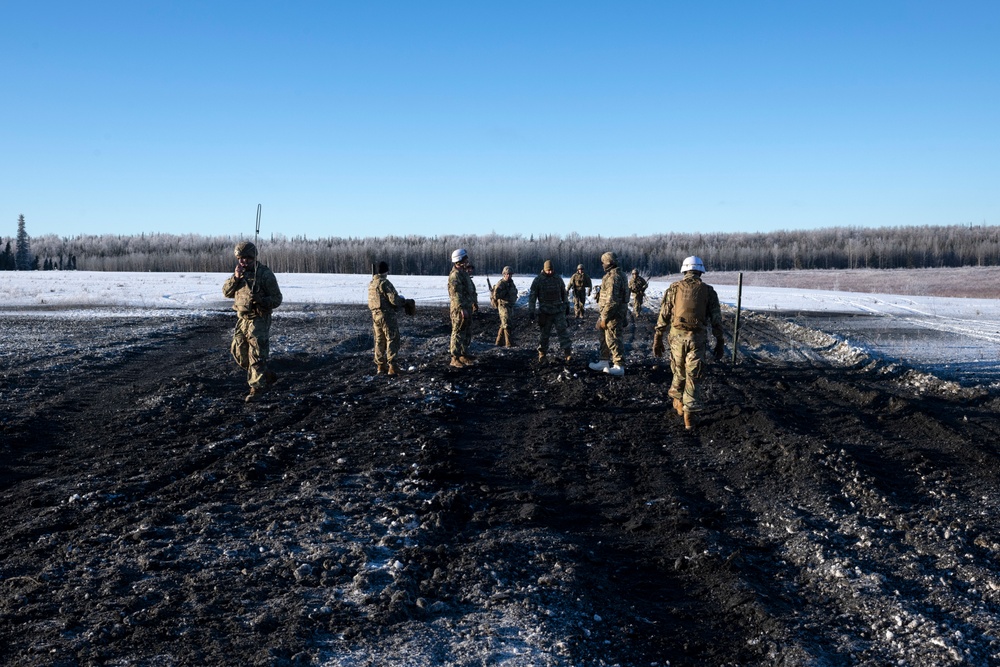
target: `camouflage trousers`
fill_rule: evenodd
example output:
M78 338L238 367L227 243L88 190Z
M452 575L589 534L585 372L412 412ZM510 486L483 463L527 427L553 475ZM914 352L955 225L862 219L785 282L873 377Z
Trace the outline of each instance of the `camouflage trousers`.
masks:
M271 315L250 318L238 318L230 350L233 357L240 367L246 371L248 384L251 388L263 388L266 384L267 363L269 356L269 332L271 321Z
M572 348L572 343L568 332L565 312L561 311L553 314L540 313L538 317L538 323L540 331L540 335L538 351L542 353L547 353L551 335L552 328L555 327L561 348L564 352L569 353Z
M640 295L636 294L634 301L634 315L637 320L640 315L642 310L642 305L644 301L644 295Z
M698 412L704 408L700 398L700 383L705 365L707 345L707 331L683 332L672 328L668 336L672 381L668 396L682 401L685 412Z
M605 330L598 330L598 334L600 345L600 359L605 360L609 360L613 365L622 366L624 362L624 329L625 325L623 321L615 319L605 321Z
M376 365L382 366L395 361L400 345L400 338L396 313L392 311L372 310L374 337L374 361Z
M574 314L576 318L580 318L584 317L584 310L586 298L586 291L582 289L578 290L572 290L574 301Z
M450 342L450 353L453 358L468 356L472 338L472 318L470 313L468 317L463 318L461 309L451 308L450 315L452 327Z
M498 302L497 307L500 323L500 329L505 329L509 332L511 329L511 325L513 310L512 306L504 302Z

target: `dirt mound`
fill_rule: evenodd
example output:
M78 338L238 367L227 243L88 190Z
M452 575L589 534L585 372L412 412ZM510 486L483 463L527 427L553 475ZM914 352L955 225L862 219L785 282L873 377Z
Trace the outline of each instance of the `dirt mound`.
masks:
M596 348L592 317L572 326L578 358L568 365L535 361L536 332L523 322L515 332L517 349L494 349L495 317L481 313L472 369L447 367L448 314L430 307L403 321L403 374L395 379L372 375L368 314L360 307L286 311L275 321L272 354L280 380L263 404L245 405L242 375L229 358L230 315L153 322L122 317L98 321L6 319L1 398L0 631L4 664L19 665L906 665L994 664L1000 659L997 395L923 380L904 367L878 364L824 336L768 317L749 317L741 338L741 364L711 364L707 376L709 408L695 432L686 432L665 398L670 368L650 355L653 322L648 316L629 327L626 376L616 379L586 370Z

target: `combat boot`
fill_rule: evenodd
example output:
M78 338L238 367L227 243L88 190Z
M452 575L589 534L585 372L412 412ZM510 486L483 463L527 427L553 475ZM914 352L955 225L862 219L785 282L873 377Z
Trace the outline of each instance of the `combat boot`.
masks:
M564 361L569 364L572 360L572 351L570 350L565 350L564 353Z
M389 362L388 367L387 374L390 376L394 376L398 375L398 368L395 362Z
M450 364L450 366L459 369L464 368L464 364L460 360L460 359L456 357L452 357Z
M264 389L260 388L251 388L249 392L245 398L245 402L250 403L259 401L262 397L264 393Z
M504 341L505 347L511 348L513 345L509 331L506 327L503 331Z
M387 371L386 370L386 366L385 365L380 363L381 364L377 364L376 374L382 374Z
M265 380L266 386L271 386L277 383L278 378L274 372L269 370L265 374Z
M495 345L500 346L504 339L504 329L499 329L497 335Z
M615 365L604 368L602 372L614 376L619 377L624 375L624 367L620 365Z
M470 366L474 364L476 358L469 356L464 355L460 357L459 356L459 360L463 366Z
M547 360L547 355L545 351L538 350L538 359L539 363L543 363Z
M690 412L685 411L684 416L685 430L694 430L696 423L696 419L694 414Z
M589 369L600 372L604 371L609 368L610 363L606 360L599 360L598 362L588 363Z
M681 400L673 397L673 406L678 416L684 416L683 404Z

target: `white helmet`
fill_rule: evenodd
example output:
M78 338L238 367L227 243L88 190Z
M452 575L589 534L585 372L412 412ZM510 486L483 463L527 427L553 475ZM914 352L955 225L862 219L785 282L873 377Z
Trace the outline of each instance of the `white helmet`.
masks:
M466 259L468 255L467 250L460 248L453 251L451 255L451 263L458 263Z
M691 256L684 259L680 270L682 274L689 271L697 271L704 274L706 271L703 261L698 256Z

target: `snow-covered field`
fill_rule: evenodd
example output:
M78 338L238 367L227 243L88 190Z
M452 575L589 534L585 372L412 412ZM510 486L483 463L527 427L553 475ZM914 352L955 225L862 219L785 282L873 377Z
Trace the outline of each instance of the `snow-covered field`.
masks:
M744 286L740 304L743 310L780 315L802 326L822 331L873 356L902 361L921 370L966 383L988 383L1000 380L1000 300L902 295L777 287ZM98 317L109 315L161 316L166 313L194 316L230 308L220 291L227 274L215 273L16 272L0 273L0 311L7 316ZM366 303L368 276L357 274L278 274L286 305L276 316L289 316L315 305ZM401 294L427 305L447 304L446 276L389 276ZM655 308L668 284L679 276L651 279L646 303ZM736 307L738 294L736 285L714 284L725 306ZM522 304L533 276L519 275L514 278L522 293ZM474 278L485 306L486 277ZM705 281L713 282L710 272Z

